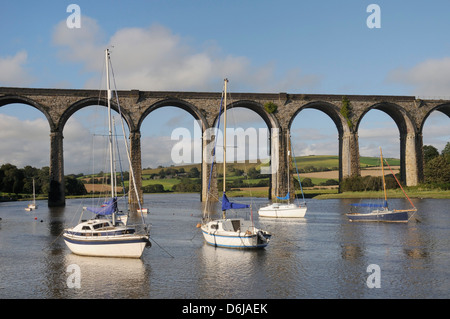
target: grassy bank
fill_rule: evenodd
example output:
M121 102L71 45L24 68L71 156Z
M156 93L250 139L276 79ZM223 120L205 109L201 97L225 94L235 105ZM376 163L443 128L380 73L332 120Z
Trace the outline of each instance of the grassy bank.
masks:
M325 199L331 199L374 198L379 198L383 196L383 193L378 191L352 192L346 192L338 193L338 189L326 189L313 188L309 189L305 189L304 194L306 198ZM446 199L450 199L450 190L430 189L419 187L410 187L405 189L406 192L409 198L423 198ZM240 189L242 190L233 190L226 193L230 197L267 197L268 193L268 188L260 188L258 189L254 188L250 190ZM387 191L388 198L403 198L405 197L401 189L392 189ZM296 192L297 196L301 196L301 192Z
M427 189L416 187L406 188L405 190L409 198L422 198L445 199L450 199L450 190L431 189ZM328 199L351 198L380 198L380 196L383 196L382 192L368 191L364 192L347 192L331 194L321 194L315 197L317 199ZM405 197L401 189L397 189L393 190L392 189L387 191L387 198L403 198Z

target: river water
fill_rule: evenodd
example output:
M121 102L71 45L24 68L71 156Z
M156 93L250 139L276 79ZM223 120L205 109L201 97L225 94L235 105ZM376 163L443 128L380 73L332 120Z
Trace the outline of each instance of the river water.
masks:
M61 236L63 228L75 224L78 218L80 207L87 204L81 199L67 199L65 208L47 208L47 201L38 202L39 208L32 212L25 212L26 202L0 202L0 298L43 299L97 298L104 299L152 298L165 299L242 299L363 298L450 298L450 199L413 199L418 211L407 224L373 223L351 223L345 215L352 200L307 200L308 210L305 220L265 220L257 217L257 208L267 203L267 199L255 198L239 198L239 202L250 202L253 206L255 224L273 233L272 241L266 249L255 251L242 251L211 247L205 244L201 232L196 226L201 217L201 205L198 194L145 194L145 207L151 209L145 220L151 224L152 247L145 250L141 259L100 258L73 255L65 245ZM74 285L72 265L79 267L79 285ZM409 202L394 198L389 204L407 206Z

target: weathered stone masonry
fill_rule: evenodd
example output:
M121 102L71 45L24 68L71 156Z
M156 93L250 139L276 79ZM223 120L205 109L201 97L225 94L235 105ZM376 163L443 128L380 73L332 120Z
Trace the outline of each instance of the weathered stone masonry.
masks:
M450 117L450 100L420 100L410 96L375 96L347 95L350 105L350 113L346 119L341 113L342 95L323 95L252 93L234 93L227 108L242 107L253 110L264 120L271 132L270 140L271 146L271 160L273 171L269 197L285 195L287 184L286 170L289 159L287 151L287 137L290 133L291 124L298 113L307 108L317 109L327 114L333 121L338 131L339 155L339 178L360 174L359 161L358 127L365 114L372 109L378 109L388 114L395 122L399 130L400 141L401 177L407 186L417 185L423 178L422 130L425 121L432 111L438 110ZM64 181L63 135L65 123L77 111L89 105L107 105L106 100L99 97L99 90L12 88L4 87L0 89L0 106L15 103L27 104L41 111L47 118L50 130L50 178L49 206L65 206ZM203 133L202 194L201 199L205 199L209 176L207 161L210 154L206 154L206 146L209 142L206 135L206 130L213 126L218 116L221 93L175 92L157 92L132 90L118 92L122 115L128 124L130 132L130 148L132 163L138 183L137 187L141 190L141 159L140 128L145 118L153 111L161 107L174 106L186 110L199 122ZM271 114L266 112L263 107L268 101L277 104L277 111ZM213 187L217 190L217 180L214 172L211 180ZM117 111L117 105L113 99L111 107Z

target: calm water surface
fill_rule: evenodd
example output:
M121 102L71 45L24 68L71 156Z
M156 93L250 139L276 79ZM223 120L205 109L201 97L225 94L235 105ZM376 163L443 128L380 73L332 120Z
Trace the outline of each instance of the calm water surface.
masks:
M345 215L351 200L308 200L307 218L300 220L269 220L259 219L256 212L258 207L267 203L267 199L243 198L238 202L252 202L255 224L273 233L272 242L262 251L239 251L207 246L196 224L201 218L201 205L198 194L145 195L145 206L151 209L146 221L152 224L152 247L145 250L141 259L127 259L84 257L73 255L65 245L61 236L64 227L76 224L81 206L90 204L81 199L67 200L65 208L48 208L46 201L38 202L40 208L33 212L25 212L26 202L0 202L0 298L190 298L266 299L291 298L450 298L450 200L422 199L413 200L419 212L406 224L370 223L350 223ZM69 288L66 282L72 272L67 272L67 266L77 264L81 272L80 288ZM371 263L380 266L380 288L368 288L367 279L373 274L366 269ZM405 200L391 200L391 207L408 204Z

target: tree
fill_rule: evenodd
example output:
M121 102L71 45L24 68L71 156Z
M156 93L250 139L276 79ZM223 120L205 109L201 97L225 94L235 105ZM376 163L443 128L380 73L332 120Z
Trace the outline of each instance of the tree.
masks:
M1 174L2 178L0 186L0 191L8 193L14 193L18 194L18 193L22 192L23 186L23 173L15 165L9 164L3 164L0 169L3 173Z
M247 174L250 179L256 179L260 178L261 175L259 171L254 167L253 167L249 169Z
M176 192L200 192L201 190L201 180L199 179L195 179L183 178L180 182L180 183L173 186L172 190Z
M311 178L304 178L302 181L302 187L313 187L315 186L312 181ZM299 187L299 184L297 179L294 179L294 187Z
M441 184L450 183L450 161L449 157L444 155L439 156L435 157L426 163L424 170L425 183L430 183Z
M423 146L424 162L426 163L430 160L440 155L438 151L434 146L429 145L425 145Z
M444 148L441 153L441 155L448 156L450 156L450 142L447 142L446 146Z
M71 176L66 176L65 180L65 184L66 194L69 195L83 195L87 194L87 191L84 184L79 180Z
M194 167L189 170L188 177L193 178L199 178L200 176L200 170L199 172L198 168Z
M145 193L161 193L165 192L164 186L161 184L152 184L150 185L149 185L142 187L142 191Z

